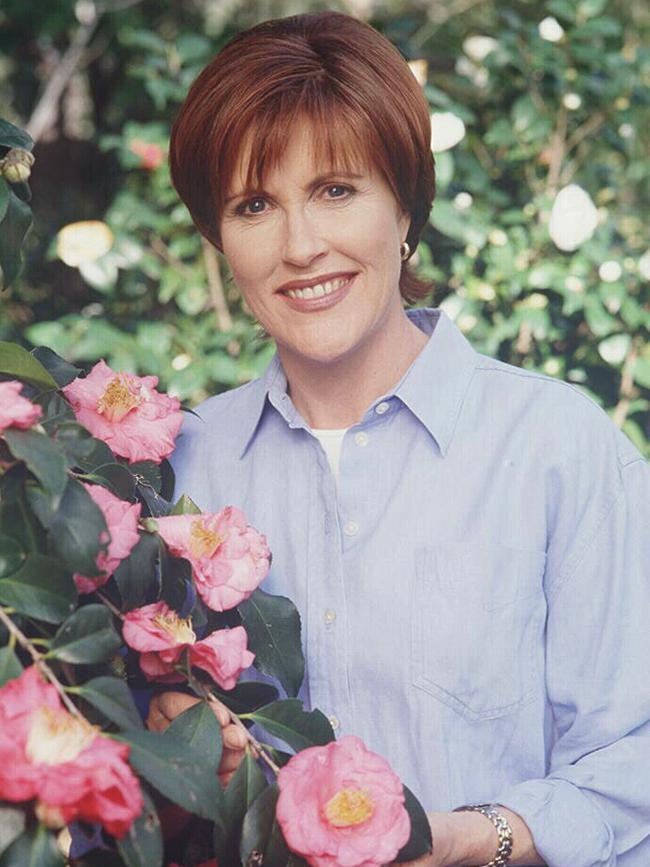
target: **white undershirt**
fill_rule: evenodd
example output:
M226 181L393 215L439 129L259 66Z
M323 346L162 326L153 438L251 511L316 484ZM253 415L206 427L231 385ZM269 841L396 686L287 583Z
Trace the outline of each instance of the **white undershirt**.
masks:
M325 452L332 472L338 487L340 456L343 439L348 429L344 429L312 429L312 432L319 441Z

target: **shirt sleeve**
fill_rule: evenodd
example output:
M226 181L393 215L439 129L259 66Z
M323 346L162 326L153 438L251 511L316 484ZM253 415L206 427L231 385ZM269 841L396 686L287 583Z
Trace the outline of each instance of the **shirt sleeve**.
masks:
M531 830L537 851L550 867L607 867L650 864L650 468L634 451L628 463L618 463L604 485L603 467L592 463L590 489L567 495L564 510L558 509L564 535L562 565L556 555L548 559L558 567L547 577L546 687L553 716L554 738L546 778L519 783L497 794L494 800L520 815Z

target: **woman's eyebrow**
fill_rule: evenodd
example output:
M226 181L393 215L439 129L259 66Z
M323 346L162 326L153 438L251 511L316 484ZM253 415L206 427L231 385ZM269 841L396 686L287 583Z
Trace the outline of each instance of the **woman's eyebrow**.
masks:
M315 177L308 183L304 189L306 191L318 186L333 177L356 180L362 179L365 175L357 173L333 169ZM264 189L254 188L249 188L237 192L225 199L224 206L239 198L254 196L267 196L268 194Z

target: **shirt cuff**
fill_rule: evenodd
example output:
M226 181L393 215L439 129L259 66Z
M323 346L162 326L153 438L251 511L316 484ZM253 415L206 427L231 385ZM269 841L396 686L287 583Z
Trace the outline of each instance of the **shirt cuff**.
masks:
M613 833L599 809L587 795L567 780L550 778L527 781L513 786L494 798L494 802L519 815L526 823L532 835L536 850L549 867L615 867L616 861Z

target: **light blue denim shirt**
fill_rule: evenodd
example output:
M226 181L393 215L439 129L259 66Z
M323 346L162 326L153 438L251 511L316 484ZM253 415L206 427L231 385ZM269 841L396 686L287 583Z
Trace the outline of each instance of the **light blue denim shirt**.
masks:
M329 715L339 734L354 733L387 759L428 810L447 810L466 803L498 802L520 814L530 827L538 851L550 867L650 867L650 478L644 459L598 407L573 386L479 355L443 312L417 309L408 314L432 338L396 387L370 405L361 422L347 431L342 446L338 492L323 450L287 394L286 380L277 356L261 379L206 401L186 421L174 459L178 493L187 492L206 512L237 504L269 540L274 562L263 589L291 597L301 613L308 672L303 698Z

